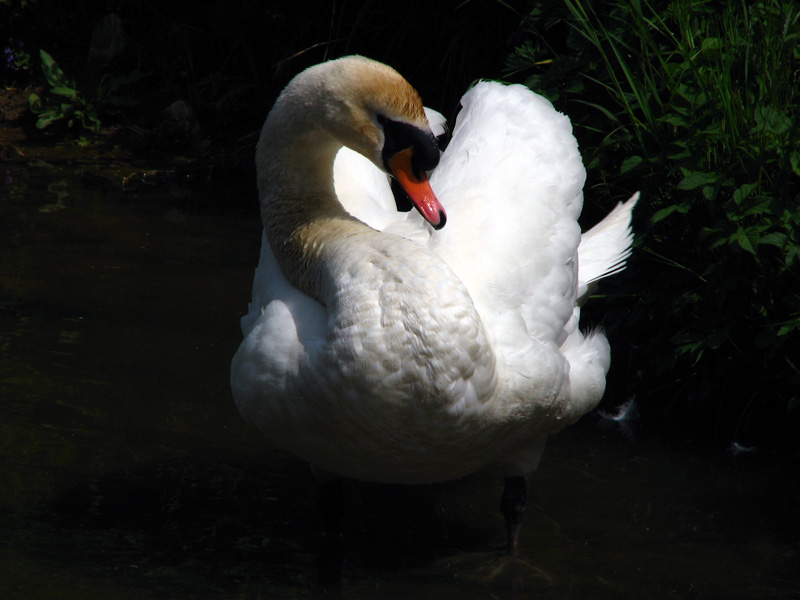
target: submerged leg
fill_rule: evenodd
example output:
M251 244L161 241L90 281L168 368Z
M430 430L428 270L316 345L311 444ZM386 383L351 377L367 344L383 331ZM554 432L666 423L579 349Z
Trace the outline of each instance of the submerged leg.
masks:
M519 538L526 506L527 495L526 491L525 478L521 476L506 476L504 488L501 498L500 508L505 518L507 531L507 553L511 556L517 557L519 552L518 547Z
M538 593L545 593L552 583L550 576L535 565L519 556L519 539L526 506L526 492L525 477L517 475L505 477L505 484L501 499L500 507L505 518L507 529L507 554L494 562L490 571L482 580L495 586L516 590L524 590Z

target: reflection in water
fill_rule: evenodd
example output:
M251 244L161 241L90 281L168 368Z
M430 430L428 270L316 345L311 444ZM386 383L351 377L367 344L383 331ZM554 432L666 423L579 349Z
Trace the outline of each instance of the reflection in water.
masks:
M228 389L228 364L239 342L238 319L246 307L259 238L256 208L222 189L180 186L180 193L170 193L174 181L124 194L111 180L86 177L79 167L36 163L4 168L0 207L0 457L1 585L4 598L306 598L317 594L317 562L321 546L316 484L306 464L266 447L238 416ZM544 576L524 593L487 586L486 580L503 549L503 523L496 506L502 478L493 471L434 486L405 487L346 482L341 598L437 598L800 598L798 476L778 460L751 452L712 457L697 449L659 446L642 431L630 438L628 412L611 410L603 417L595 415L553 439L538 474L531 478L522 554Z

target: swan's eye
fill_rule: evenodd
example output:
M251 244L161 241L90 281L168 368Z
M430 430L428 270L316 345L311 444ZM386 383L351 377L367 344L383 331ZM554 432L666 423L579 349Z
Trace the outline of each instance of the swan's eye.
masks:
M379 114L377 120L384 130L384 146L382 150L382 158L388 171L388 162L390 158L399 152L409 148L413 148L412 165L415 174L418 178L422 171L429 171L438 165L440 153L437 141L431 131L422 129L409 123L394 120Z

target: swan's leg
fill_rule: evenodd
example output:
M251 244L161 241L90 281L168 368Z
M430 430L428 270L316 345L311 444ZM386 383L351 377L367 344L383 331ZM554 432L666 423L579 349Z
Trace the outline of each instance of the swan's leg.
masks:
M500 508L505 518L507 530L507 552L509 556L518 557L518 543L524 515L526 507L526 500L527 496L526 491L525 478L521 476L507 476L505 479L504 489L501 498Z

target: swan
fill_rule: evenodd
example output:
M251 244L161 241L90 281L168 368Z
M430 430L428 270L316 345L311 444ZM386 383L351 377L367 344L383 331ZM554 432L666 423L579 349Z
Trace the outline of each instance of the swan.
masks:
M231 387L240 414L276 445L308 461L324 480L332 476L391 483L416 484L456 479L495 463L504 464L505 486L500 504L508 526L507 552L515 555L526 501L525 480L539 465L547 437L594 408L601 398L610 361L609 343L599 330L584 334L579 328L580 308L597 280L623 270L632 243L631 213L639 195L617 206L603 221L582 235L578 224L585 173L569 119L556 111L548 101L520 85L480 82L465 94L449 146L441 154L432 128L441 131L441 116L424 108L418 92L394 69L365 57L350 56L315 65L297 75L278 97L263 126L255 155L263 224L262 245L248 313L242 319L243 340L231 364ZM389 180L397 179L417 211L397 212Z

